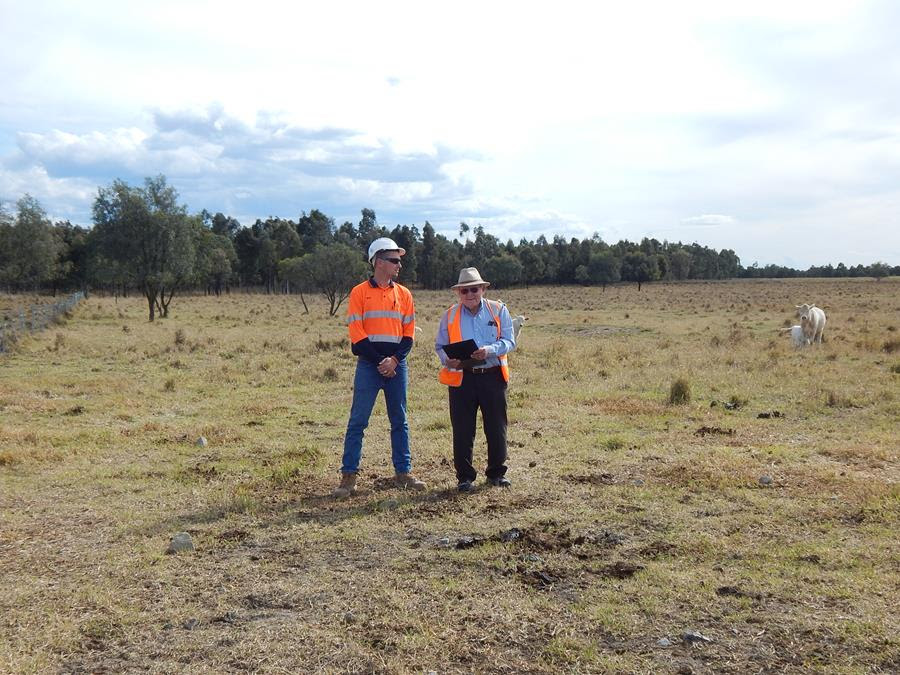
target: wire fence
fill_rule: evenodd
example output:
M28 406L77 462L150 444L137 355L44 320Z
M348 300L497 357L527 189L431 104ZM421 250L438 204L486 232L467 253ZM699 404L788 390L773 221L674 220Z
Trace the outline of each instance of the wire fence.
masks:
M7 351L21 336L46 329L57 317L69 311L85 297L83 292L76 292L57 302L53 303L31 305L26 308L20 308L8 311L0 317L0 353Z

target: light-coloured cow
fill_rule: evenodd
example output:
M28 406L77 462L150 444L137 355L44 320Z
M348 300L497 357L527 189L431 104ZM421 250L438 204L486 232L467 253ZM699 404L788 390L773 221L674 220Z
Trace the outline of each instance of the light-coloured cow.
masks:
M809 304L796 305L797 311L797 315L800 319L802 330L810 344L814 342L820 343L823 341L826 318L825 311L813 304Z
M519 315L512 317L512 322L515 342L518 342L518 338L522 327L527 319L528 318L522 315ZM497 301L504 304L502 300L498 299Z
M789 328L783 328L782 331L789 333L793 347L800 347L808 345L809 341L806 336L801 325L795 325Z
M514 340L518 343L519 334L523 325L527 319L524 315L518 315L512 318L512 320L514 335Z

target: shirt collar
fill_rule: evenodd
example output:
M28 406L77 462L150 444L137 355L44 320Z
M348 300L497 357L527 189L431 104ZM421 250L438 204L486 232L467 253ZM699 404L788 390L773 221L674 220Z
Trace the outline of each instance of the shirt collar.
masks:
M372 288L381 288L375 280L374 275L369 277L369 282ZM389 282L388 286L389 288L394 286L394 283L392 279Z

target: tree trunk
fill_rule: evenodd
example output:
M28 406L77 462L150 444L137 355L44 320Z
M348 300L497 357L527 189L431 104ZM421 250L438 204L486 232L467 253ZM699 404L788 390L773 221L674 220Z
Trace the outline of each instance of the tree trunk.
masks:
M145 292L148 301L149 311L149 321L152 322L155 320L155 307L156 303L155 292L151 294L151 290L148 288Z

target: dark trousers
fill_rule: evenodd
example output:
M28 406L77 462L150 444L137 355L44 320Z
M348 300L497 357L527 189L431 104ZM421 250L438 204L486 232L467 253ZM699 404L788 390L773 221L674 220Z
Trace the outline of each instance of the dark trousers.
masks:
M477 413L480 407L488 452L486 475L489 479L503 477L508 469L505 464L507 456L506 434L507 430L507 385L498 369L484 374L464 373L460 387L449 387L449 404L453 435L454 465L458 482L474 481L477 475L472 463Z

